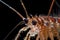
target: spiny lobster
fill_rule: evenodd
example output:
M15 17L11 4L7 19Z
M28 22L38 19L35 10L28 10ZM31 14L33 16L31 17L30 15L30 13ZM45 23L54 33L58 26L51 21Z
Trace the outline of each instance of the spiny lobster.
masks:
M21 29L19 31L14 40L20 40L18 39L22 40L19 38L21 35L20 33L23 31L27 31L26 30L30 29L26 36L25 38L24 36L24 40L32 40L30 38L35 36L36 34L37 36L35 40L48 40L48 36L51 40L54 40L54 37L57 37L57 40L60 40L60 34L59 36L60 32L60 17L55 17L49 16L52 9L53 5L55 1L56 0L53 0L48 13L48 16L30 16L32 17L28 16L28 13L22 1L23 0L20 0L21 3L26 13L27 18L23 17L20 13L10 6L3 1L1 0L0 1L1 2L11 9L15 12L22 18L25 23L26 27L24 27ZM11 32L13 32L13 31L16 27L20 25L20 24L21 23L17 24L15 28L10 32L9 33L4 40L8 37Z

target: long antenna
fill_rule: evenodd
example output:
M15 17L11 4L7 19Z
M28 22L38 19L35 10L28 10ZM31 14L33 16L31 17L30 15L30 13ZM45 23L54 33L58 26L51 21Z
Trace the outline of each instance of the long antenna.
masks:
M23 21L22 21L18 23L7 35L3 40L6 40L8 37L18 26L23 24L25 22Z
M25 18L19 13L19 12L9 5L4 2L5 1L0 0L0 2L7 6L8 7L15 12L23 19Z
M56 0L53 0L49 10L48 13L48 17L50 15L53 5L55 1Z
M21 4L23 7L26 14L27 18L29 18L28 13L24 4L22 1L23 0L20 0Z
M56 5L60 8L60 4L56 1Z

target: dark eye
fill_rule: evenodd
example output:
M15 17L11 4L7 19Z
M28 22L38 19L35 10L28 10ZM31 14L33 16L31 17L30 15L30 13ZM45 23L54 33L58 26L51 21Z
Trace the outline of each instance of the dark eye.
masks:
M36 25L37 23L34 19L32 22L33 25Z

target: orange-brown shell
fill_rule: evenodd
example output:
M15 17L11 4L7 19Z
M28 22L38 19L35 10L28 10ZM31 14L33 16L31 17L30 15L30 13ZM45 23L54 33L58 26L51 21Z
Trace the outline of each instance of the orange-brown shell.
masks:
M58 23L60 23L60 18L58 18Z

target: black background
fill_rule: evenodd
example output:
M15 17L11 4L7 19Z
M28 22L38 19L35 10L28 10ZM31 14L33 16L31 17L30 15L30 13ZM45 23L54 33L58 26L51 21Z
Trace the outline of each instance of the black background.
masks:
M23 20L13 11L6 6L0 2L0 38L1 40L5 38L5 37L12 29L13 27L14 29L15 25L21 21ZM39 14L42 15L46 15L47 16L50 6L50 5L52 1L50 0L23 0L24 3L28 12L28 14L36 15L34 14L39 15ZM2 0L14 8L18 11L25 17L27 17L24 15L26 15L20 2L20 0ZM52 12L51 14L53 13L53 9L55 13L56 15L56 10L59 8L55 5L57 4L54 4ZM59 0L58 1L59 3ZM18 30L17 29L17 31L18 31ZM16 31L15 30L15 32L16 32Z

